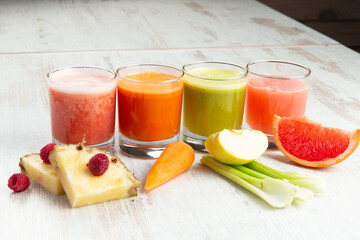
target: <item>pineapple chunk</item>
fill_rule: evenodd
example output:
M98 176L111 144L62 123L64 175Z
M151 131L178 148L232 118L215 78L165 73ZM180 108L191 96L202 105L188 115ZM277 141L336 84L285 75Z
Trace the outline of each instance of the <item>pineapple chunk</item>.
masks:
M34 154L29 154L22 157L19 164L21 171L25 174L34 182L40 185L44 188L49 192L55 195L59 195L65 193L60 182L56 169L54 165L44 163L39 154L33 153Z
M137 189L140 185L139 180L126 167L119 158L106 153L98 149L94 148L85 147L81 144L75 145L70 144L68 145L56 145L49 157L50 162L57 167L61 182L70 203L72 207L79 207L102 202L129 197L136 196L137 194ZM110 161L108 170L101 176L94 176L86 166L92 156L96 155L98 153L105 153L108 157Z

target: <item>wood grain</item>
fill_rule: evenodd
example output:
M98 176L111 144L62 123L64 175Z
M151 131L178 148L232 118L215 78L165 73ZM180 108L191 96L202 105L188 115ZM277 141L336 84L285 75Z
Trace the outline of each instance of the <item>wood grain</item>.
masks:
M158 1L149 1L145 0L133 1L129 0L119 1L112 0L106 1L89 0L83 1L45 1L41 0L33 1L20 0L16 1L0 1L0 54L9 53L30 53L53 52L120 50L131 49L135 50L154 49L167 49L225 47L231 46L236 47L259 46L337 44L337 42L321 34L317 34L311 29L253 0L236 0L214 1L193 1L189 0L173 1L162 0Z
M359 148L350 158L338 165L330 168L317 170L300 167L292 163L278 152L267 152L258 160L275 168L286 171L298 170L314 173L325 178L329 184L326 194L319 195L304 205L291 206L281 210L274 209L252 194L201 165L199 161L201 154L197 153L195 163L189 170L172 181L150 192L144 191L143 186L148 172L154 162L130 158L118 153L124 162L141 181L138 197L104 203L72 210L65 195L58 197L49 194L34 184L25 193L12 193L4 184L0 184L0 205L4 206L0 212L0 239L193 239L357 239L360 235L360 229L356 226L360 211ZM50 120L45 76L51 69L68 65L97 65L110 68L116 68L126 64L146 62L166 63L180 67L186 63L207 59L232 62L244 65L248 62L259 59L285 59L309 66L312 70L310 93L307 114L310 118L330 126L348 129L360 128L360 94L359 70L360 59L358 54L341 46L327 47L268 48L238 49L186 50L159 51L155 50L141 51L126 51L79 53L18 54L0 55L1 86L0 91L0 151L1 155L0 182L5 183L11 174L19 171L17 165L19 157L28 153L35 152L51 140Z

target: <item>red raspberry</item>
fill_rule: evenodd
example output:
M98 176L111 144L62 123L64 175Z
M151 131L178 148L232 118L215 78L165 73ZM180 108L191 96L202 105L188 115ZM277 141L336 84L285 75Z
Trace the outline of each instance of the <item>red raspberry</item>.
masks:
M20 192L25 190L29 187L30 183L29 177L22 173L16 173L18 174L14 174L9 178L8 183L8 187L11 189L15 192Z
M44 163L49 164L51 164L49 160L49 157L50 153L54 148L55 144L51 143L49 143L40 150L40 156Z
M107 170L109 166L109 161L108 157L104 154L103 153L99 153L95 155L90 159L88 164L87 165L91 173L96 176L100 176L104 174Z

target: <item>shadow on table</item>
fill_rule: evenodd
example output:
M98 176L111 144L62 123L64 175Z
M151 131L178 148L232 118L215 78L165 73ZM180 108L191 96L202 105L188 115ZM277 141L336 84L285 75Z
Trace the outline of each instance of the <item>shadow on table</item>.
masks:
M27 190L23 192L17 193L14 192L10 194L9 199L12 202L20 204L18 205L23 205L28 201L33 201L37 204L41 202L42 202L44 208L52 208L67 209L71 209L71 205L70 205L66 196L66 194L64 194L57 196L50 193L40 186L32 182L30 186ZM31 198L37 198L35 201ZM45 204L50 206L44 206ZM35 207L38 208L38 206Z

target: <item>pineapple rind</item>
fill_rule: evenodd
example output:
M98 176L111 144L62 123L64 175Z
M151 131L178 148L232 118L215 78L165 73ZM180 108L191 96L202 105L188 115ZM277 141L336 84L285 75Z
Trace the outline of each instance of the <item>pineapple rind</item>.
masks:
M40 157L39 153L33 153L24 156L20 158L20 162L19 164L21 171L25 174L34 182L40 185L46 190L51 193L55 195L60 195L64 193L64 191L57 173L55 166L49 164L45 164Z
M82 146L80 151L76 148L80 145L56 145L49 157L50 162L56 166L63 186L72 207L79 207L107 201L135 196L137 195L136 188L140 187L140 182L126 167L119 158L106 153L105 152L95 148L91 148ZM93 176L86 165L89 161L91 157L98 153L103 153L107 155L110 161L108 170L101 176ZM111 160L116 158L116 164Z

